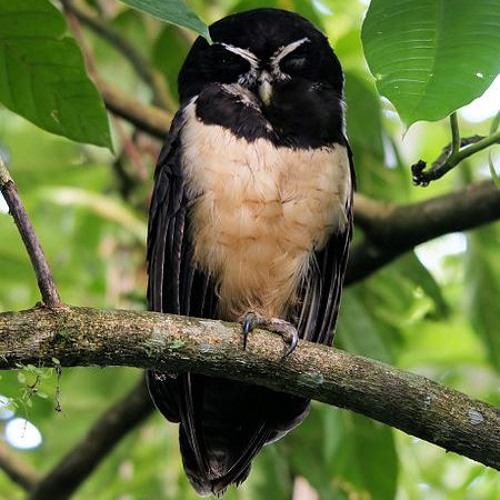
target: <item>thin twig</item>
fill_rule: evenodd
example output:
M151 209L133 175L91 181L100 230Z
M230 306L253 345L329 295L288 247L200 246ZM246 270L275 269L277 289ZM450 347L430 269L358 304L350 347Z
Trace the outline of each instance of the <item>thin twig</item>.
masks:
M113 122L115 129L121 140L123 149L134 168L135 172L135 177L142 183L148 179L148 170L142 159L138 148L135 142L128 135L122 124L118 118L114 117Z
M484 137L470 145L460 150L457 154L454 159L457 164L463 160L495 144L500 144L500 131L495 133L488 136Z
M460 135L458 119L457 112L453 112L450 116L450 124L452 140L451 141L451 155L457 154L461 146L460 139Z
M173 115L167 111L157 106L147 105L132 98L125 92L115 86L108 83L99 76L91 51L82 33L78 17L81 12L76 9L72 2L65 0L61 0L65 10L68 23L84 55L87 71L94 81L103 99L108 110L131 123L139 129L153 136L163 140L166 134ZM88 20L88 16L84 19Z
M127 94L114 86L107 83L99 76L93 57L92 53L82 33L79 21L74 13L68 10L66 13L68 23L83 53L87 70L89 74L94 81L100 92L107 108L117 115L125 119L143 131L161 139L165 137L172 118L171 114L156 106L150 106L139 102L133 99Z
M79 20L72 10L70 10L70 1L62 0L61 1L67 21L72 33L81 49L85 61L85 65L89 76L95 80L99 78L96 66L92 56L90 48L85 39L82 32Z
M411 166L412 178L415 185L425 187L431 182L440 178L455 167L465 159L495 144L500 144L500 131L484 137L477 135L470 137L460 139L460 147L457 151L453 152L454 147L453 142L446 146L438 158L427 171L425 170L427 165L425 161L420 160L415 164Z
M26 248L28 254L37 279L38 286L41 294L42 302L46 307L55 308L61 305L60 297L53 276L39 240L32 225L28 214L22 202L16 187L1 157L0 158L0 189L3 195Z

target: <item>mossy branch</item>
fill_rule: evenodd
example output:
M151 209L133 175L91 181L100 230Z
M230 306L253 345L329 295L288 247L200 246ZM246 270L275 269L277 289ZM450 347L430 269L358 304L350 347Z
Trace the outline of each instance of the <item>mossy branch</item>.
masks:
M252 333L247 349L243 350L239 325L149 312L107 311L85 308L66 307L56 309L36 308L29 311L0 313L0 369L14 369L18 363L50 366L56 357L63 366L127 366L141 368L155 368L171 372L192 371L208 375L248 381L281 391L312 398L336 406L353 410L422 439L500 470L500 409L479 401L420 376L399 370L381 363L324 346L303 341L290 357L283 359L284 344L275 335L260 331Z

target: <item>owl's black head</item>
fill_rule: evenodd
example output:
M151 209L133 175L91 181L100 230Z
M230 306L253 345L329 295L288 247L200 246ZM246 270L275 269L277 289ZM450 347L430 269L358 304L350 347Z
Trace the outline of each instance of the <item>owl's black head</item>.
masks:
M340 64L329 44L327 39L312 23L295 13L271 8L250 11L231 15L211 25L209 29L213 42L212 46L202 37L198 38L191 49L184 64L179 77L179 88L181 103L197 94L209 83L239 83L251 87L269 79L271 84L294 78L303 79L331 86L341 97L343 85L343 78ZM264 71L268 72L262 77Z
M312 23L295 13L277 9L265 8L231 15L211 25L209 29L213 42L211 46L202 36L197 39L189 53L179 75L179 95L182 103L201 93L204 89L216 83L234 85L247 90L258 100L266 117L281 137L291 136L305 138L306 144L319 145L333 141L339 142L342 135L343 121L342 114L343 73L339 61L330 46L327 39Z

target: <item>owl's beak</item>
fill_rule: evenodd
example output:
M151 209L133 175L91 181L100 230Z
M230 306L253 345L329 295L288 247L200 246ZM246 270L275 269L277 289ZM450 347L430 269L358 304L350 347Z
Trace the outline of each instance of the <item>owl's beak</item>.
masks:
M263 69L260 73L258 80L258 90L259 96L262 101L266 106L270 104L272 93L272 78L269 72Z

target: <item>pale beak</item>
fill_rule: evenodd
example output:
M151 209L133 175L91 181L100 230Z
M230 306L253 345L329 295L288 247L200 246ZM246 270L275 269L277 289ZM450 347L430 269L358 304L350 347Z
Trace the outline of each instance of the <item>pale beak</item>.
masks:
M258 89L260 98L265 105L269 105L271 100L272 92L272 86L271 84L272 78L269 72L265 70L262 70L259 76L259 87Z

